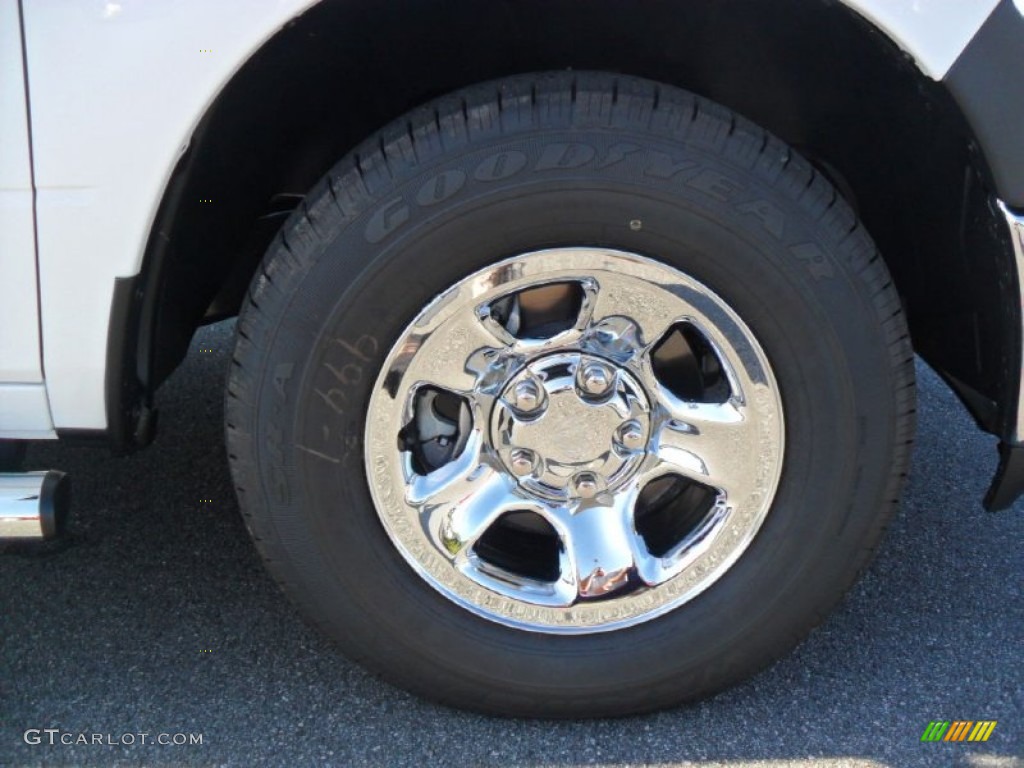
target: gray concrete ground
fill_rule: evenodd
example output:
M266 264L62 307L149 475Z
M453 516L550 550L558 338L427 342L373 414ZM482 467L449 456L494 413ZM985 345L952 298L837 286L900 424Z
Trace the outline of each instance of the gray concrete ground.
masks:
M986 515L978 503L995 464L994 440L979 433L946 388L921 367L921 416L916 459L904 503L875 564L834 615L793 654L748 683L698 705L637 719L558 723L491 719L434 706L381 683L335 653L328 642L306 626L265 575L237 513L222 444L222 384L229 358L232 326L224 323L199 333L187 361L162 392L162 432L156 446L128 459L112 459L104 449L69 445L38 445L29 452L30 467L67 470L74 480L75 502L68 536L61 542L29 546L0 545L0 765L335 765L722 766L1020 766L1024 742L1024 601L1024 504L1009 513ZM999 724L986 744L923 744L918 740L930 719L996 719ZM141 745L142 732L151 743L162 734L202 734L202 745ZM60 745L82 733L117 740L134 733L134 745ZM54 745L24 743L26 729L58 728Z

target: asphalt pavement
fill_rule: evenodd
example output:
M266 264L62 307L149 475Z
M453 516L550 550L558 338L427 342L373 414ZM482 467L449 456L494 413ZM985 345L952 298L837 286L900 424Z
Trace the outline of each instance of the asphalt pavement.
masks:
M968 766L974 768L1024 767L1024 503L1000 515L984 513L979 503L995 465L994 439L979 432L956 400L929 370L920 365L920 422L913 470L903 504L874 565L833 615L794 653L750 681L703 703L645 717L579 722L503 720L445 709L394 689L347 661L303 621L264 573L237 511L223 447L221 400L234 326L225 323L200 332L184 365L161 391L161 433L154 446L134 456L114 459L104 447L44 443L29 450L30 469L59 468L72 477L75 498L67 536L57 543L0 545L0 765L457 766L825 766ZM988 743L921 743L920 738L930 720L997 720Z

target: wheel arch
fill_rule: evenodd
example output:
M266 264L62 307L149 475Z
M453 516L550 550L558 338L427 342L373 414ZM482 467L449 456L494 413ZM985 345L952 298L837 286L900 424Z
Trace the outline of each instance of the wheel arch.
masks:
M121 321L110 340L107 403L110 431L123 448L139 442L155 390L183 357L196 326L234 313L269 241L300 198L331 165L375 129L434 96L476 82L522 72L564 68L608 70L655 79L695 91L753 119L805 153L853 201L886 260L906 306L915 348L954 385L983 428L1006 438L1014 425L1020 366L1020 297L1009 234L996 204L994 176L972 128L945 85L924 74L942 65L942 58L913 59L881 29L841 3L739 0L726 9L711 0L659 0L638 13L627 0L591 0L584 17L570 0L478 3L462 0L439 7L429 1L402 5L355 1L319 3L279 31L238 69L202 118L167 187L151 232L139 275L118 288L114 311ZM205 207L195 201L209 197L224 203Z

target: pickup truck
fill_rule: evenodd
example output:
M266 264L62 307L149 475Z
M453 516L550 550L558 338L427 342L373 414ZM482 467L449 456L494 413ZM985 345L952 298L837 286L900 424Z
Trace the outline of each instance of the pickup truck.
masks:
M26 466L24 447L32 440L88 440L124 455L157 438L160 389L201 325L237 316L232 364L225 386L225 442L241 513L270 572L305 615L351 657L398 685L447 704L503 715L579 717L632 714L714 694L785 654L821 621L867 565L900 498L915 431L915 355L937 370L1000 449L985 507L1007 509L1024 489L1024 0L407 0L0 0L0 539L56 537L69 508L68 481L59 470Z

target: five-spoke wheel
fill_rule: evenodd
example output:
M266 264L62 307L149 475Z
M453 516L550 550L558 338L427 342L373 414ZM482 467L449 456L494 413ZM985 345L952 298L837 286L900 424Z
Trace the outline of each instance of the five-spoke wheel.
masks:
M783 412L771 365L751 332L718 295L680 271L638 255L606 249L562 248L523 254L466 277L429 304L394 343L371 397L365 445L369 481L380 517L393 541L417 572L444 595L484 617L522 629L576 634L608 630L647 620L677 606L704 590L744 551L770 507L783 462Z

